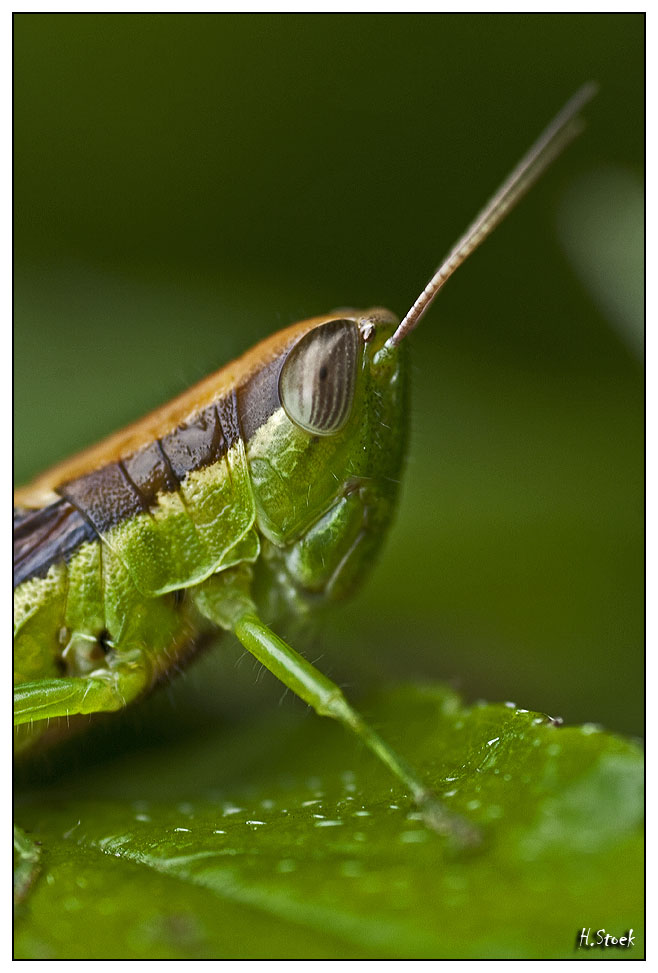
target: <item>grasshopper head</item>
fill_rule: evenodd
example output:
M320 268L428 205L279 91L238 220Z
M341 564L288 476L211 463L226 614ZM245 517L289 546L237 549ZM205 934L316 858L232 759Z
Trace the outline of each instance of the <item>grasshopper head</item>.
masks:
M401 472L407 425L406 347L384 349L398 322L389 311L375 309L364 312L342 311L315 322L286 350L276 374L276 390L279 407L246 445L255 494L258 526L266 541L264 563L269 565L269 587L273 574L296 602L338 598L350 593L366 572L390 522Z

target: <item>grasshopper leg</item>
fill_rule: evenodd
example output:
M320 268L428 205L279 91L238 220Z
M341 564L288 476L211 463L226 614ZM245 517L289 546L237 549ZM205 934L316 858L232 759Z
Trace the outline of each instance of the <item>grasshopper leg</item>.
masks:
M124 661L108 669L100 669L86 676L47 679L19 684L14 687L14 725L52 718L119 710L137 697L148 687L151 678L140 654L135 659Z
M447 835L459 846L473 845L479 843L479 835L475 828L462 818L448 811L427 787L418 775L363 719L346 700L340 688L282 640L252 612L241 616L234 624L235 634L244 647L289 688L312 707L319 715L333 717L355 734L393 773L409 790L422 813L426 823L437 832Z

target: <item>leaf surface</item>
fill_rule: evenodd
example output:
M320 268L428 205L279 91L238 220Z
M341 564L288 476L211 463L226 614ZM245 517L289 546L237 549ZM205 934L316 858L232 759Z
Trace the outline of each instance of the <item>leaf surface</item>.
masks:
M20 798L15 819L41 845L42 871L28 900L17 910L15 952L22 958L401 957L575 957L577 932L604 928L616 937L635 930L632 950L607 950L607 954L639 957L643 950L642 848L643 758L638 745L591 726L559 727L541 715L501 704L465 707L452 691L434 686L399 688L369 701L363 710L388 739L418 766L445 803L482 829L483 843L475 850L452 852L443 838L428 830L400 786L339 728L312 716L280 709L231 731L218 727L201 739L115 758L77 775L32 787Z

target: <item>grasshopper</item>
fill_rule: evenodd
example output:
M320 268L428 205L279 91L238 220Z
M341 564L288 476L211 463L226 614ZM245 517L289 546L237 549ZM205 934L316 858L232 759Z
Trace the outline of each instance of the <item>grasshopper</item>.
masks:
M319 714L337 719L371 749L404 785L431 826L464 844L476 839L472 827L443 808L417 772L360 717L337 686L276 634L275 627L288 616L310 613L318 603L336 600L354 591L378 551L393 514L403 457L407 414L407 337L450 276L491 232L581 128L578 112L595 92L592 84L584 86L564 107L457 242L401 323L386 310L344 311L312 318L284 329L141 420L53 468L16 493L14 522L15 660L14 716L18 751L63 735L74 722L95 713L117 711L138 699L193 654L199 636L210 630L231 631L248 651ZM23 834L18 848L25 879L36 862Z

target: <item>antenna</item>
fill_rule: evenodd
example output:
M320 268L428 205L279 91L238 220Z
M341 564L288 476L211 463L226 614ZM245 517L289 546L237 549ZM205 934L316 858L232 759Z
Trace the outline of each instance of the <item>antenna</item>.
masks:
M398 345L417 325L444 284L454 272L491 233L560 153L584 129L584 121L578 117L579 111L597 94L598 86L593 82L588 82L579 89L542 133L516 167L491 198L450 252L401 322L394 334L388 339L384 347L389 349Z

